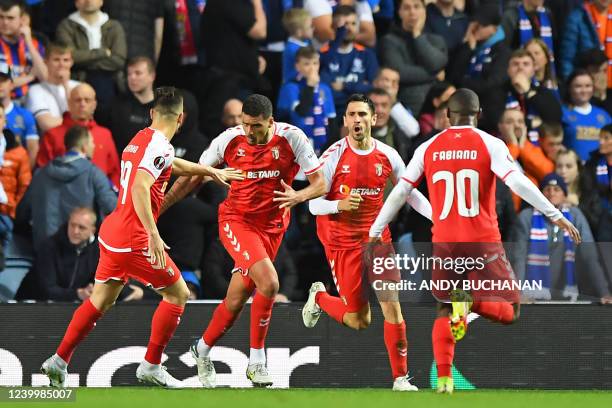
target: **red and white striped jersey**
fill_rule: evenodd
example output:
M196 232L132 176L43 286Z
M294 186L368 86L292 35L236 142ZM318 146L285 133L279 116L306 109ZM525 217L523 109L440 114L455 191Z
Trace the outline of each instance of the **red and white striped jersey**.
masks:
M376 218L384 203L384 190L389 178L394 183L399 179L405 167L404 163L397 151L391 147L377 140L373 140L373 146L369 151L353 149L346 137L331 146L320 158L323 165L323 173L329 187L329 191L325 197L329 201L342 200L352 193L360 194L363 200L357 211L317 216L317 231L319 238L324 245L331 249L352 249L368 241L368 234L370 227ZM384 241L390 241L391 237L388 227L384 231L382 237Z
M201 155L199 163L203 165L216 166L224 163L233 168L242 170L246 178L241 181L233 181L227 197L219 208L219 219L238 219L268 231L275 232L286 229L289 223L289 216L284 217L284 210L279 210L279 203L273 201L275 191L284 191L281 180L290 185L301 166L307 176L319 170L321 166L309 140L298 127L276 121L271 129L272 136L266 145L255 145L249 144L242 126L229 128L214 139L208 149Z
M121 163L120 187L116 209L103 221L100 231L99 240L108 250L116 252L127 252L144 249L148 244L148 235L134 209L131 191L137 170L141 169L149 173L155 180L150 191L153 217L157 221L165 190L172 171L172 162L174 158L174 148L162 133L149 127L138 132L122 152Z
M495 175L503 180L514 171L520 171L503 141L471 126L454 126L441 132L417 148L413 157L402 176L403 180L417 187L424 175L426 178L432 210L432 242L497 242L501 240L497 221L495 192L496 186Z

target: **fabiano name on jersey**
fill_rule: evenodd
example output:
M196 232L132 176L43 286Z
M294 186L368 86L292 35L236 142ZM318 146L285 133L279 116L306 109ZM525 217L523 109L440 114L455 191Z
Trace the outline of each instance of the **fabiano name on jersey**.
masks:
M444 150L442 151L437 151L433 152L433 161L454 160L476 160L478 157L478 152L475 150Z

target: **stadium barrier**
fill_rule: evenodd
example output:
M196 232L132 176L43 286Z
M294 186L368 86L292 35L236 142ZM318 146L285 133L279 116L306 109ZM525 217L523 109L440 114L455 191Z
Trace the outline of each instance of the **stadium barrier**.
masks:
M457 388L612 389L612 307L589 304L540 304L523 306L520 321L513 326L502 326L473 315L467 335L457 346L454 371ZM276 387L316 387L389 388L391 383L389 366L383 339L383 321L379 307L373 307L372 324L367 330L356 332L341 326L324 315L315 329L306 329L301 322L301 304L280 304L275 307L267 343L268 366ZM119 304L105 316L76 352L69 368L68 386L104 387L136 384L135 370L144 355L149 335L150 320L155 308L151 303ZM47 385L47 379L38 371L42 361L54 351L77 304L33 303L29 304L0 304L0 386ZM202 332L216 305L191 302L187 307L175 336L166 351L164 359L169 371L187 386L199 386L194 362L188 351L189 346ZM403 309L408 328L410 375L414 376L413 382L421 388L432 387L435 377L430 335L435 312L433 305L404 305ZM249 345L249 310L248 306L233 328L213 350L211 357L215 362L219 387L251 387L245 376Z

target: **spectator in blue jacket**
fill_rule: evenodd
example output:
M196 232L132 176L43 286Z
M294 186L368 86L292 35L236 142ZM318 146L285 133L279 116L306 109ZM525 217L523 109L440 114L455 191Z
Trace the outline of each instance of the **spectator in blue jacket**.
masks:
M113 191L107 177L90 160L95 146L92 135L86 127L74 126L66 133L64 141L67 153L63 156L56 158L49 164L35 173L30 185L17 209L17 218L31 221L35 252L39 250L45 239L55 233L62 224L66 223L72 210L77 207L89 207L96 208L102 217L111 212L116 204L117 196Z
M462 45L469 23L469 19L467 15L455 7L454 0L437 0L427 5L427 16L426 20L425 31L439 35L445 40L449 55L451 55ZM480 8L484 7L481 4Z
M602 49L603 46L600 40L592 18L586 6L576 8L569 16L562 34L559 63L560 69L560 73L563 78L568 78L575 68L576 60L580 53L592 49ZM594 7L601 11L607 10L608 6L609 0L594 0L592 3Z
M378 71L378 63L375 53L371 50L355 42L358 31L358 22L356 10L351 6L338 6L334 12L333 20L336 31L336 40L321 48L321 80L331 85L333 92L337 113L343 113L346 101L352 93L368 93L372 88L372 83Z
M336 117L332 92L328 85L322 82L319 75L320 59L319 55L313 47L309 46L300 48L297 53L295 61L295 67L298 73L295 79L284 84L281 88L278 100L277 113L279 120L286 121L302 129L312 142L317 155L322 152L327 142L329 134L328 120Z

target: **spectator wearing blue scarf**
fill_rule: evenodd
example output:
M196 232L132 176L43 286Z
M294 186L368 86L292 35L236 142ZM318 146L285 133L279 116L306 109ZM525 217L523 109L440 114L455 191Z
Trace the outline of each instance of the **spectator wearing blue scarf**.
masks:
M523 293L528 299L545 300L557 299L576 300L579 296L595 297L606 303L612 300L604 272L599 262L599 258L587 220L581 210L566 203L567 187L562 177L554 173L545 176L539 187L548 200L562 211L563 215L575 225L583 239L583 243L577 247L564 232L546 219L542 214L532 208L524 209L519 216L519 221L516 225L514 236L516 241L514 255L514 269L519 280L542 282L542 289Z
M511 51L505 41L505 34L500 24L501 16L498 5L483 5L474 12L472 23L463 43L456 52L447 73L448 79L459 87L463 87L471 89L478 94L483 106L483 114L479 121L479 125L486 131L495 131L497 120L496 114L490 108L505 97L504 86L507 80L507 69Z
M506 34L506 40L511 49L517 49L525 45L531 38L541 38L555 56L555 52L554 39L558 39L555 21L552 15L548 9L544 7L544 0L522 0L521 4L517 7L508 8L505 12L502 21L502 25Z

